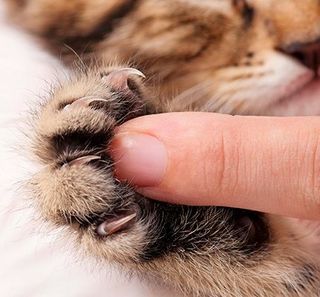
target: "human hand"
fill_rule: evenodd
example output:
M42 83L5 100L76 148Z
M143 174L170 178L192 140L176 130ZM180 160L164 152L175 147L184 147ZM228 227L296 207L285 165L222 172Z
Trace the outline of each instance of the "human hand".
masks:
M111 153L116 163L116 175L121 179L137 185L137 191L148 197L173 203L193 205L211 205L241 208L308 219L320 219L320 117L291 117L286 118L274 117L251 117L233 116L209 113L191 113L172 113L146 116L134 119L119 127L113 142Z

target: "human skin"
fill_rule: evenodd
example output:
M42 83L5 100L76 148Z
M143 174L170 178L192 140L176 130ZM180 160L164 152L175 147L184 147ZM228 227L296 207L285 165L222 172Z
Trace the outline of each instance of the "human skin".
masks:
M137 191L148 197L173 203L192 205L212 205L242 208L306 219L320 220L320 117L250 117L191 112L189 113L174 113L145 116L129 121L118 128L111 147L111 154L115 162L116 174L121 180L125 180L137 186Z

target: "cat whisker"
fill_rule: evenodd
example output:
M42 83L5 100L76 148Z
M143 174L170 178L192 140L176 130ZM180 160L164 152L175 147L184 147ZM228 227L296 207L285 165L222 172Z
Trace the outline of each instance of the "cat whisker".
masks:
M188 108L195 109L191 107L196 103L198 104L199 102L203 100L208 96L209 92L209 91L208 87L212 85L212 80L209 80L202 82L193 86L180 94L174 98L168 104L170 110L174 111L175 109L178 110L187 110Z
M79 67L80 67L80 71L83 71L85 74L85 72L88 67L85 63L83 59L80 56L73 48L66 44L63 45L66 47L69 51L70 49L70 52L74 54L74 55L78 60L80 64Z

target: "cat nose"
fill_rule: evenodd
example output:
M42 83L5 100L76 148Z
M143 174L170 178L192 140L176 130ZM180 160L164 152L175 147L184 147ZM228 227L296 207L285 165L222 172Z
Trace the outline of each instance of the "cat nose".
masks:
M297 42L291 44L282 48L281 47L281 51L293 57L298 60L303 64L314 71L316 73L318 73L318 69L320 64L320 39L316 40L317 41L307 43Z

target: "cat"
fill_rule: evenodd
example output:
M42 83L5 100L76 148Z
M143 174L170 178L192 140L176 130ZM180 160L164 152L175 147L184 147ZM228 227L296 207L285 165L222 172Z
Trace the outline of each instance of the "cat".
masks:
M320 47L320 2L316 0L117 0L5 0L10 18L45 40L48 49L60 55L70 67L75 59L69 48L81 55L83 63L74 70L70 78L58 86L41 108L35 120L34 131L34 153L45 167L31 180L34 199L44 219L60 226L68 226L71 232L77 233L79 245L99 259L117 263L127 270L180 291L186 296L223 297L273 296L306 297L320 296L320 268L315 251L307 245L302 234L289 219L251 211L230 208L177 206L150 200L136 193L133 186L119 181L114 177L113 164L107 149L117 126L132 118L151 113L179 111L200 111L247 115L265 115L314 114L314 109L301 111L295 95L300 91L300 96L317 78Z

